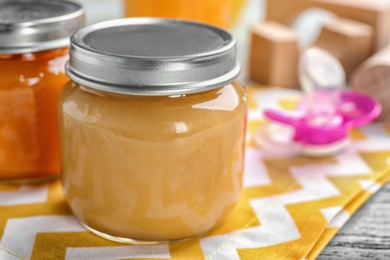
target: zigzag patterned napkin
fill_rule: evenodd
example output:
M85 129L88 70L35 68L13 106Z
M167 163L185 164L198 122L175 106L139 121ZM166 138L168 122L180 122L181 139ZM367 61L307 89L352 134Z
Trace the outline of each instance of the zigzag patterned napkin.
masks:
M278 152L258 146L254 140L258 128L263 122L261 112L264 107L283 108L288 109L293 107L297 96L297 92L281 89L268 89L264 90L249 88L250 112L243 194L237 206L225 222L207 236L179 243L165 244L153 246L122 245L97 237L81 227L71 213L65 202L59 181L40 186L0 187L0 259L186 259L314 259L355 211L390 178L390 173L387 169L390 156L390 130L381 124L374 124L352 132L353 144L343 153L334 157L315 159L301 157L290 151Z

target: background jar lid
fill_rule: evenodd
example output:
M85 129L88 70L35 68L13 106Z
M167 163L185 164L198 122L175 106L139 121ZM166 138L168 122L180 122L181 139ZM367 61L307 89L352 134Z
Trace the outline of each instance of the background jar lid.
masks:
M0 54L11 54L33 52L53 49L68 46L69 42L69 37L78 29L84 25L84 11L81 5L68 1L22 0L0 0Z
M122 94L152 96L163 96L176 95L200 92L220 87L234 80L240 72L240 67L236 59L236 43L231 34L219 28L200 23L180 20L149 18L130 18L103 22L85 27L79 30L71 37L70 54L70 60L66 66L67 75L74 81L84 86L103 91Z

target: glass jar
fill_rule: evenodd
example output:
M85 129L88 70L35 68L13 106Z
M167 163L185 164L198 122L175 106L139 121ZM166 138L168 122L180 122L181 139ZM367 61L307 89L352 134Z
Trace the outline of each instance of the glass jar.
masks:
M135 0L124 0L124 11L125 17L139 17L141 16L154 17L177 18L193 20L207 23L227 29L231 27L236 19L244 3L244 0L197 0L193 1L183 0L141 0L143 1Z
M83 11L80 5L67 1L50 3L41 1L7 1L0 2L0 182L16 184L38 182L53 178L59 174L59 146L57 120L57 97L62 86L68 79L65 73L64 66L68 56L68 50L69 36L83 24Z
M114 241L133 243L179 240L201 235L216 226L232 208L240 197L243 166L247 102L244 88L235 80L241 68L236 61L235 41L230 34L220 29L202 24L173 20L145 18L135 18L103 22L81 29L71 38L70 61L65 68L71 80L61 92L59 100L59 119L61 138L62 182L65 196L73 212L85 227L96 234Z

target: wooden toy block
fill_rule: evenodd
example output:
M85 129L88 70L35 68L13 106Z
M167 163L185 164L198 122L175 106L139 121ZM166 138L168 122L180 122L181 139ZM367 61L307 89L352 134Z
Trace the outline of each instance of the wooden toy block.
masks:
M266 20L272 20L287 25L291 25L294 20L304 11L311 8L319 8L327 10L341 17L347 18L365 23L373 27L374 33L374 46L371 52L373 54L384 47L389 43L390 31L390 4L378 1L368 0L267 0Z
M371 96L381 103L382 107L382 112L378 120L390 122L390 46L388 46L370 58L361 65L351 76L350 85L352 89L360 92L365 93Z
M350 74L363 62L371 56L371 52L373 45L373 28L366 24L352 20L336 17L325 24L317 40L313 45L326 50L335 56L340 62L344 68L347 78L349 78Z
M256 24L251 28L251 41L249 63L249 70L250 78L264 84L283 87L298 87L299 85L297 71L299 56L298 44L296 34L289 28L283 25L270 21Z

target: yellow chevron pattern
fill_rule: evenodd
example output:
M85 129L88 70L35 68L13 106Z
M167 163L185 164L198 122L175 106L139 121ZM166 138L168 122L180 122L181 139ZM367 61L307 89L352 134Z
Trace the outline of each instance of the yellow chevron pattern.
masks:
M64 199L59 181L39 186L0 186L0 259L10 260L21 259L206 259L314 259L348 219L360 206L390 178L388 168L390 160L390 128L380 124L374 124L351 132L352 145L343 153L334 157L315 159L302 157L292 153L279 153L259 146L255 140L257 130L263 125L262 110L267 107L293 109L300 95L292 90L249 88L250 109L244 180L244 190L238 205L225 222L204 237L184 242L152 246L124 245L105 240L86 231L72 215Z

